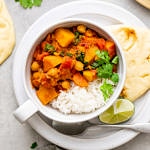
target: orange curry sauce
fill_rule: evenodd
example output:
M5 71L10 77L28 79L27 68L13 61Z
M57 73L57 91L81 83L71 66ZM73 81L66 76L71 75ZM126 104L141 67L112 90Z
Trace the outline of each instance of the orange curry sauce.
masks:
M43 104L45 105L51 102L55 98L60 94L60 90L69 90L72 82L81 87L87 87L89 82L91 82L97 78L97 73L96 69L93 69L92 66L93 62L97 59L96 52L98 50L102 50L107 51L111 59L116 56L115 44L111 41L109 41L101 37L94 31L88 28L84 25L79 25L69 28L58 28L53 32L48 34L44 40L37 46L33 55L33 59L31 65L31 81L33 86L36 90L37 95ZM116 70L116 66L114 64L114 70Z

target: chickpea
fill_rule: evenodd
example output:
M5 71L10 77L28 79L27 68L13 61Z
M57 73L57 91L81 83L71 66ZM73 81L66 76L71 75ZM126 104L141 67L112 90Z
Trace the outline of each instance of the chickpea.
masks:
M57 78L58 76L59 70L56 68L53 68L49 69L49 71L47 73L48 76L51 76Z
M39 72L34 72L32 76L32 83L34 87L39 87L41 83L40 84L41 78L41 73Z
M82 71L83 70L84 64L82 62L78 61L76 61L75 65L75 69L78 71Z
M70 82L68 81L64 81L63 80L62 85L63 88L68 90L70 87Z
M77 27L77 31L81 33L85 33L86 31L86 26L84 25L78 25Z
M37 70L41 67L40 66L37 61L34 61L31 66L31 70L34 71L39 71Z
M87 29L85 33L85 36L91 37L95 35L95 32L90 29Z
M40 79L41 77L41 73L39 72L34 72L32 76L34 80L35 79Z
M36 80L32 80L32 83L34 87L38 88L40 86L40 82Z

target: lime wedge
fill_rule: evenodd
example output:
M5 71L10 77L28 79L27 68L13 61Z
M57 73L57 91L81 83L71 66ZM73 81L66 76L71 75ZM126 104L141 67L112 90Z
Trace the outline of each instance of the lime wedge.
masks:
M126 99L117 99L117 101L109 108L104 112L103 113L99 115L99 120L102 122L109 124L115 124L123 122L128 120L133 116L134 112L134 104L130 101Z

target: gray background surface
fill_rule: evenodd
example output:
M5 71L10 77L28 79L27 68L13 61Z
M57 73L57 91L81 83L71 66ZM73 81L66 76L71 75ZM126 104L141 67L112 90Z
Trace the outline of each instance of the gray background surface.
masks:
M25 32L27 31L28 27L44 13L53 8L59 5L71 1L69 0L43 0L41 7L35 7L32 9L25 10L17 3L13 0L4 0L12 17L14 24L16 32L16 46L14 50L12 55L0 66L0 150L29 150L32 143L37 141L38 145L37 150L43 150L60 149L51 144L47 141L41 137L27 124L22 125L16 121L12 114L12 113L17 107L15 95L13 90L12 75L12 70L13 58L15 50L19 44ZM135 15L142 21L150 28L150 10L147 9L135 2L135 0L104 0L116 4L128 10ZM141 134L129 142L115 149L117 150L150 150L150 134Z

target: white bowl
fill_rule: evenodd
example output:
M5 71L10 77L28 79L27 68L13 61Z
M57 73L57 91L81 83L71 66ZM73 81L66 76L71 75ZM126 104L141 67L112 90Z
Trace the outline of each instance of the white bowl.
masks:
M103 112L111 106L119 96L124 85L126 73L125 59L123 55L123 52L119 44L110 32L109 32L103 27L96 22L90 20L78 18L67 18L69 19L64 19L59 21L53 22L47 26L41 25L41 32L37 34L36 35L34 39L28 39L31 40L29 46L28 44L29 49L26 50L26 55L24 59L23 67L24 69L23 76L22 76L26 93L28 95L29 99L14 112L14 114L19 121L22 122L26 121L31 116L38 111L48 118L59 122L68 123L73 123L82 122L93 118L97 116ZM36 46L43 40L48 33L53 32L56 28L63 27L69 27L74 26L79 24L83 24L89 28L94 30L100 35L109 40L114 41L116 48L117 55L119 56L118 72L119 76L119 81L116 87L114 92L104 106L98 109L93 112L81 114L64 114L57 110L49 106L46 106L41 103L36 94L31 84L31 80L30 75L31 77L30 68L32 60L32 56Z

